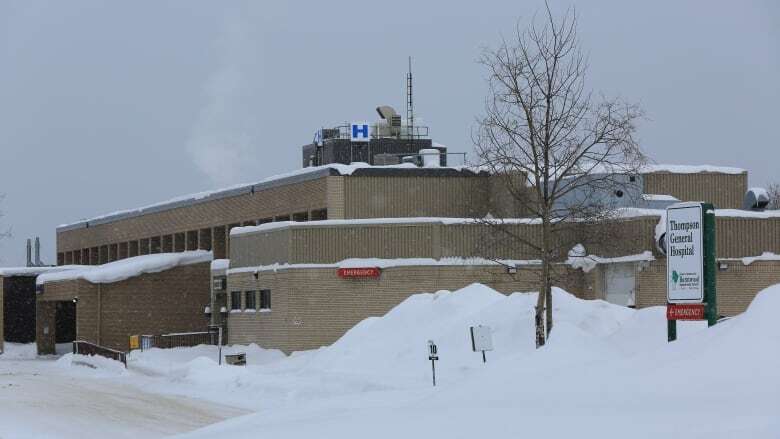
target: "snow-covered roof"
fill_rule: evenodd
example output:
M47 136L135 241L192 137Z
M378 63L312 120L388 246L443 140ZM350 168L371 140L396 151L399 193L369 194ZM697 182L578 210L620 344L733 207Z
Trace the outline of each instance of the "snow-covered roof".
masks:
M679 201L679 199L671 195L659 194L642 194L641 197L643 201L666 201L675 202Z
M780 210L770 210L758 211L734 209L715 209L715 213L716 217L725 217L746 218L763 219L780 218Z
M51 282L82 279L92 283L111 283L120 281L146 273L156 273L171 269L175 267L212 261L213 257L213 252L201 250L176 253L165 253L137 256L97 266L84 266L79 269L48 273L37 276L36 283L40 285Z
M388 268L414 266L524 266L541 264L540 260L491 260L480 258L467 258L450 257L441 259L423 258L407 258L389 259L367 258L352 258L333 263L316 263L282 264L278 263L258 266L233 268L228 270L228 274L243 273L252 273L266 271L279 271L291 269L300 269L323 268L329 269L374 267L382 269Z
M603 257L596 255L588 255L582 244L577 244L569 251L567 259L565 263L575 269L581 269L587 273L600 264L605 264L650 261L656 260L651 251L645 251L638 254L628 255L617 257Z
M449 225L454 224L481 224L484 220L469 218L425 217L398 217L396 218L381 218L359 219L337 220L327 220L306 222L286 221L282 221L267 223L255 226L234 227L231 231L230 236L236 236L287 228L301 228L354 225L410 224L428 223ZM534 218L507 218L505 219L498 219L494 220L503 224L538 224L541 220Z
M212 271L221 270L225 270L229 268L230 259L216 259L211 262L211 266L210 267Z
M29 267L0 267L0 276L4 276L8 277L13 276L37 276L46 273L53 273L77 269L82 269L88 267L81 265L64 265L60 266Z
M294 171L276 175L251 183L239 184L219 189L200 192L177 197L164 201L137 208L117 211L66 224L62 224L57 227L58 232L64 231L107 223L122 219L135 217L145 214L163 211L217 199L225 198L267 189L311 180L331 175L350 176L358 170L375 170L379 172L391 170L405 170L411 172L417 171L427 173L443 170L438 172L467 172L471 174L479 171L464 166L432 168L420 168L411 163L383 166L374 166L361 162L357 162L348 165L340 164L331 164L320 166L303 168Z
M735 174L740 174L748 172L744 169L733 167L706 165L685 165L663 164L648 164L643 166L641 172L644 173L660 173L664 172L669 173L692 174L699 173L712 173Z
M752 257L746 257L742 258L743 264L748 265L752 264L753 262L760 261L780 261L780 256L772 252L765 252L761 254L763 255Z

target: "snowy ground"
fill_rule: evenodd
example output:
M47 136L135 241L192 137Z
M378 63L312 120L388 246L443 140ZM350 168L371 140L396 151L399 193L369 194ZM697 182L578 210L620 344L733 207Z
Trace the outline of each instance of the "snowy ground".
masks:
M154 436L180 432L187 438L268 436L273 438L526 437L543 433L546 437L649 438L653 437L780 438L780 331L775 321L780 308L780 285L761 293L747 313L708 329L699 323L680 323L678 342L667 344L664 309L652 308L636 311L597 301L581 301L561 291L555 291L556 328L546 348L536 351L533 346L532 323L533 294L504 295L475 284L457 292L415 295L381 318L366 319L331 347L289 356L252 346L230 348L247 352L248 367L218 366L215 347L133 352L127 371L108 360L66 356L61 359L14 360L14 348L0 357L0 438L31 437L48 432L51 437ZM476 323L493 327L495 351L487 353L488 364L470 350L468 327ZM439 345L438 387L431 387L426 342L432 338ZM89 362L94 368L77 363Z
M0 356L0 438L90 438L107 437L109 431L111 437L161 437L194 429L245 413L239 409L183 397L167 396L146 392L131 384L116 378L128 375L121 364L109 360L82 358L83 362L72 366L72 354L57 361L55 357L36 359L34 345L6 345L6 353Z

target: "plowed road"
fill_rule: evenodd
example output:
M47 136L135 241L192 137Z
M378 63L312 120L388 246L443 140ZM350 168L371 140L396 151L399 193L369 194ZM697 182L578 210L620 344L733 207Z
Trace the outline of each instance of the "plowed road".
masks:
M104 379L66 373L52 360L21 360L17 361L0 361L0 438L80 438L152 438L190 431L246 412L239 409L181 397L151 394L130 386Z

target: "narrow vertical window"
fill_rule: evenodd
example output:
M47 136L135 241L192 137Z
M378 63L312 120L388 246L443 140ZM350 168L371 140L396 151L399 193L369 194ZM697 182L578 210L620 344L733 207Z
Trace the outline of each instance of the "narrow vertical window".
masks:
M231 310L241 310L241 292L239 291L231 291Z
M251 310L253 311L257 309L256 306L256 291L246 291L245 294L245 310Z
M271 291L269 290L261 290L260 293L260 309L263 310L270 310L271 308Z

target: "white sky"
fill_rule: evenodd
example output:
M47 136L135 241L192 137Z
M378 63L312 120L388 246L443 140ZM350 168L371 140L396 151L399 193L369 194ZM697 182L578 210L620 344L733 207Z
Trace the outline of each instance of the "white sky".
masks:
M55 225L120 209L131 208L183 194L264 177L300 167L300 146L310 141L316 128L350 120L374 120L376 105L387 104L403 109L406 56L414 57L416 111L431 128L432 137L455 151L471 152L470 130L485 98L484 73L475 62L482 46L491 46L542 7L542 1L418 2L406 1L260 2L152 1L120 2L89 1L49 2L0 0L0 193L6 193L0 227L12 229L13 237L0 242L0 265L24 263L24 238L41 235L45 261L54 262ZM582 42L590 53L590 87L643 105L648 115L639 132L644 150L658 162L729 165L748 168L753 186L779 180L780 143L776 128L780 95L780 3L773 1L623 1L577 1ZM553 1L554 9L566 8L570 1Z

